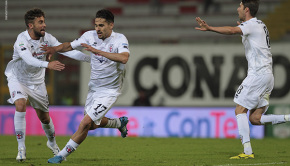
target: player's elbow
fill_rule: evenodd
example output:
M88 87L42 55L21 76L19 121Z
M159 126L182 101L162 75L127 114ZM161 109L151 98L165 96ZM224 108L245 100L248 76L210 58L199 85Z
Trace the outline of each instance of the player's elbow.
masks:
M229 33L230 35L241 34L241 32L240 28L234 27L233 27L229 29Z
M123 58L121 61L122 64L126 64L128 60L128 56L127 58Z
M122 58L120 62L123 64L126 64L128 61L129 57L129 53L126 53L126 55L125 53L123 57L122 55Z

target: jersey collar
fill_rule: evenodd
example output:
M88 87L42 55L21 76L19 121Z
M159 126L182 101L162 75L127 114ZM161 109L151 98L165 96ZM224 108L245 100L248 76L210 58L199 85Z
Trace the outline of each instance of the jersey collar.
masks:
M32 40L32 39L29 34L27 29L24 34L27 39L28 40Z

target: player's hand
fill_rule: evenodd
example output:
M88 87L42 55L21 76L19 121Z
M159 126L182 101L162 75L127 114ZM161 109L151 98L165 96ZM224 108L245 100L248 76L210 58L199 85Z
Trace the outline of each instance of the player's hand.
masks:
M48 47L45 45L43 45L39 48L41 48L41 50L45 51L44 54L48 55L48 60L50 60L52 56L56 53L56 51L54 47Z
M237 20L237 24L240 25L242 23L238 21Z
M196 30L207 31L210 29L208 24L203 20L202 21L200 17L196 17L196 20L200 27L195 27Z
M52 61L48 63L48 68L54 70L60 71L64 69L65 67L66 66L62 63L58 61Z
M100 51L87 44L83 43L81 43L81 47L82 46L86 48L85 50L89 51L95 54L98 54Z

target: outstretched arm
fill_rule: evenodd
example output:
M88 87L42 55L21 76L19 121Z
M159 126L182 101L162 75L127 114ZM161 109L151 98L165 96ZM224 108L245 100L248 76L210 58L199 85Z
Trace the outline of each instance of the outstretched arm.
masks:
M128 52L116 53L112 53L106 52L99 50L96 49L87 44L83 43L81 45L86 48L86 50L91 52L95 54L98 54L107 58L113 61L118 62L125 64L127 63L129 57L129 53Z
M222 34L230 35L237 34L241 34L241 35L243 34L241 29L238 27L225 26L223 27L215 27L209 26L203 19L202 21L200 17L196 17L196 20L200 27L196 27L195 29L197 30L204 31L211 31ZM238 24L240 23L238 22L237 22Z
M71 46L70 42L67 42L63 43L57 46L51 47L44 46L40 48L45 51L44 54L46 54L50 57L47 58L50 60L51 56L55 54L57 52L65 52L73 50L73 48Z

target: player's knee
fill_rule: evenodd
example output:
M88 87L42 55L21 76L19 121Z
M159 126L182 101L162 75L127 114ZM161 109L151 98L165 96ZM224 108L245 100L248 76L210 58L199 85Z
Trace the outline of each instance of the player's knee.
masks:
M26 100L22 100L18 99L20 100L15 101L16 111L21 112L26 112Z
M90 129L92 125L90 124L92 124L91 121L92 123L91 119L84 118L81 122L80 124L80 128L82 128L84 130L90 130Z
M250 121L252 125L260 125L261 123L260 122L260 118L257 116L250 116L249 118L249 122Z
M42 122L41 123L45 124L49 124L50 122L50 118L45 117L41 117L38 119Z

